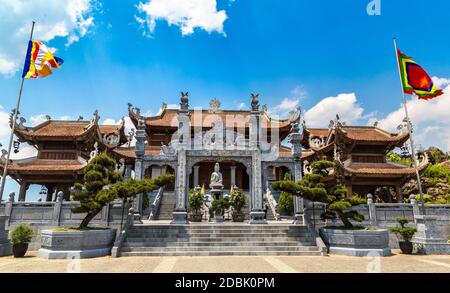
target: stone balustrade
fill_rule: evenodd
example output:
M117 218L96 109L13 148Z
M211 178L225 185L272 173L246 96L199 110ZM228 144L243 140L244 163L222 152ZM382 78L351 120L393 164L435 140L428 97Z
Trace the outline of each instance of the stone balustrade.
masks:
M39 227L51 227L78 226L86 214L82 213L73 213L72 208L79 206L79 202L73 201L64 201L61 196L54 202L18 202L14 201L14 195L11 193L9 201L0 203L0 215L5 215L7 218L6 223L6 227L11 227L20 223L24 223ZM105 206L102 210L91 222L91 226L119 226L122 221L122 213L124 221L127 216L127 209L123 210L122 202L118 201Z

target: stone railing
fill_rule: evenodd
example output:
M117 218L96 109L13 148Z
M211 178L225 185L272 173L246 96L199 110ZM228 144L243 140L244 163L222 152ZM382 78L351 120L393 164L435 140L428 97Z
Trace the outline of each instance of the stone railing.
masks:
M150 211L149 220L155 220L156 218L157 213L158 213L164 192L164 187L161 187L158 191L152 204L151 203Z
M416 217L421 215L422 213L416 200L414 195L410 195L410 203L374 203L372 195L367 195L367 204L358 205L351 208L364 216L365 220L360 223L353 222L357 225L371 226L388 227L397 225L396 218L400 216L405 217L413 225L416 221ZM339 218L333 221L329 220L324 221L320 219L321 212L325 212L326 204L322 203L314 203L308 202L306 205L306 210L309 219L314 226L319 227L326 225L341 225ZM436 204L425 204L426 212L427 215L432 215L437 217L437 223L450 231L447 227L450 227L450 205Z
M276 220L276 221L280 221L281 220L280 215L277 211L277 203L270 189L268 187L267 190L264 196L270 208L272 213Z
M133 225L134 221L134 209L130 207L127 217L126 221L122 229L119 233L111 251L111 256L114 257L119 257L120 255L120 251L127 236L129 231Z
M8 201L0 203L0 213L8 217L6 226L10 227L20 223L26 223L33 226L44 227L73 226L78 226L86 215L85 213L73 213L72 208L79 206L79 202L71 201L64 201L62 193L58 194L56 202L14 202L14 193L11 193ZM105 206L102 210L91 222L91 226L120 226L122 219L122 202L114 202Z

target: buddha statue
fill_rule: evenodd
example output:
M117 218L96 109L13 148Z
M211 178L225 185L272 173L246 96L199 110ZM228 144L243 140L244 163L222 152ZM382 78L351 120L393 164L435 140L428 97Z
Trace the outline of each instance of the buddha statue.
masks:
M214 167L214 171L211 176L210 186L223 186L223 178L221 173L220 172L220 168L219 163L216 163Z

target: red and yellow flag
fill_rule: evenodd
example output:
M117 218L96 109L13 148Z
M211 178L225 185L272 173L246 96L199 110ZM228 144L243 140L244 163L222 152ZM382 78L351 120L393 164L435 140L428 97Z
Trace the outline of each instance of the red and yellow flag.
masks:
M443 91L437 88L425 70L409 57L401 52L400 50L397 50L398 57L400 68L402 82L404 93L411 94L415 94L421 99L427 100L432 99L439 96L443 94Z
M41 42L32 40L29 43L25 63L23 73L23 78L32 78L45 77L53 73L51 68L60 68L63 62L62 58L55 57L47 47Z

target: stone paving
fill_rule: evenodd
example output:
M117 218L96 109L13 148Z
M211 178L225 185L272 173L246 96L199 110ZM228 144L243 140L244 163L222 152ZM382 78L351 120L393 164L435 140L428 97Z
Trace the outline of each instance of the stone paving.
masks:
M105 272L117 273L121 272L140 273L150 273L155 272L164 273L168 272L179 273L234 273L279 273L294 273L337 272L350 273L357 272L366 273L381 272L392 273L396 272L427 273L450 273L450 255L441 256L437 255L403 255L394 249L394 256L378 258L370 257L354 257L333 255L324 257L293 256L229 257L127 257L117 258L105 257L93 259L73 260L47 260L36 257L36 251L29 252L25 258L17 259L10 257L0 257L0 273L12 272L46 272L50 273L57 272Z

